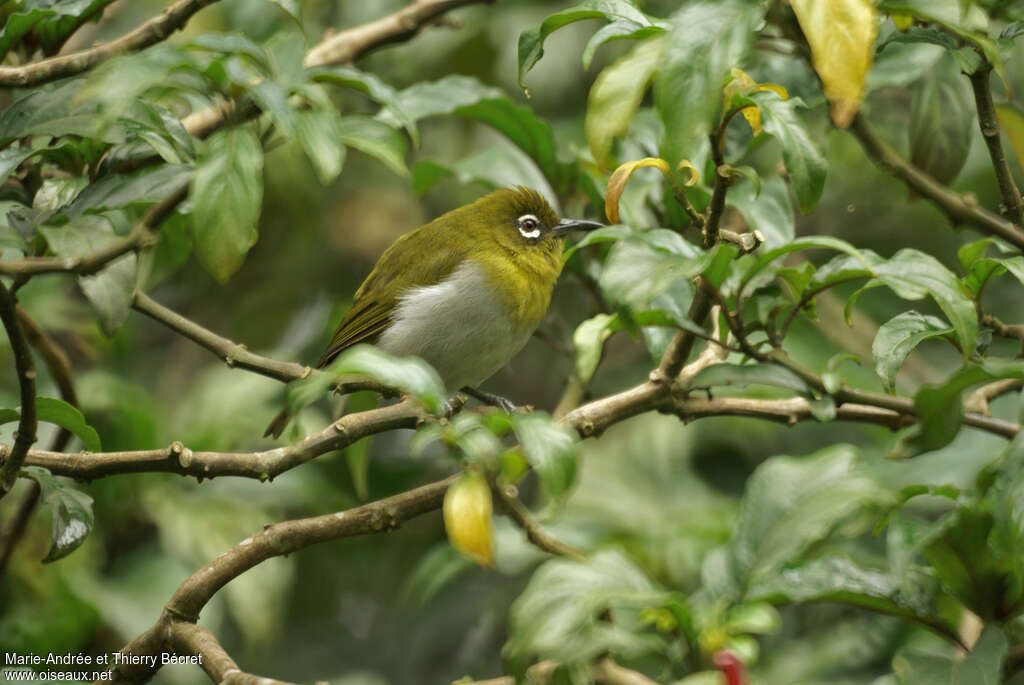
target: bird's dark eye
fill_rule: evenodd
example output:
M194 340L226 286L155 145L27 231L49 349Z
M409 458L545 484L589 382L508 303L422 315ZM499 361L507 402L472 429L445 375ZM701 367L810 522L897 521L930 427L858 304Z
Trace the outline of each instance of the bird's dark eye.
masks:
M535 240L539 238L541 232L539 227L540 223L536 216L531 214L526 214L519 217L515 223L521 235L528 240Z

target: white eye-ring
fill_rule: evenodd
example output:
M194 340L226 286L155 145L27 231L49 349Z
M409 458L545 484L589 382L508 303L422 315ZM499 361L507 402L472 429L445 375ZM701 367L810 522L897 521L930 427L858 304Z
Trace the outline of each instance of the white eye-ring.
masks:
M541 233L540 227L540 223L536 216L531 214L526 214L519 217L516 222L516 226L523 237L531 240L539 238Z

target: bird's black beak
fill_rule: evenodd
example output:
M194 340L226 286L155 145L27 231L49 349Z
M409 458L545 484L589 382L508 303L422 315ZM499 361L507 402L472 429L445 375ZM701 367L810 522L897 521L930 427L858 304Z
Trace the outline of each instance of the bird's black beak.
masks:
M551 229L550 233L556 237L560 237L575 231L589 231L606 226L601 223L587 220L571 219L562 219Z

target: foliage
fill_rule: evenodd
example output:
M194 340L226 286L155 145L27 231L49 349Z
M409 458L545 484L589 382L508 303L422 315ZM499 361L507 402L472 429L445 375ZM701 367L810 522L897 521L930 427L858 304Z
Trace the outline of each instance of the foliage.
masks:
M378 11L323 2L215 3L177 36L55 81L9 90L0 117L0 274L42 336L21 325L37 353L39 449L29 454L16 488L0 504L5 521L36 487L42 502L4 571L0 643L13 652L112 652L151 627L179 582L270 520L300 520L384 498L459 471L443 499L443 516L397 534L281 551L204 604L202 621L247 670L294 680L434 682L508 674L584 684L611 663L658 682L713 683L730 659L748 669L750 683L999 683L1024 679L1024 433L1019 432L1024 265L1019 178L1024 119L1013 97L1024 90L1020 9L997 2L692 0L680 3L589 0L568 8L553 1L467 10L457 33L390 36L399 45L340 64L310 63L308 55L327 27L359 25ZM429 365L359 346L317 373L240 360L233 339L278 359L311 359L374 260L399 233L490 188L532 186L568 215L606 216L610 224L568 247L552 313L524 354L492 382L538 411L477 411L449 398ZM0 2L0 51L11 68L53 55L98 18L102 42L127 32L131 21L103 14L106 2ZM291 468L269 485L228 477L193 485L175 475L209 454L264 465L286 453ZM229 336L226 363L289 382L284 401L298 424L279 447L256 439L282 397L274 382L200 357L204 328ZM379 417L376 394L324 397L353 376L417 400L414 419L396 414L351 437L333 416ZM0 384L0 455L9 459L20 418L18 379L8 373ZM79 486L60 476L112 453L127 463ZM137 317L137 292L153 292L189 316ZM389 510L362 533L402 524ZM184 187L188 194L154 219L153 210ZM71 360L72 374L44 354L55 347ZM165 667L156 678L172 683L193 673Z

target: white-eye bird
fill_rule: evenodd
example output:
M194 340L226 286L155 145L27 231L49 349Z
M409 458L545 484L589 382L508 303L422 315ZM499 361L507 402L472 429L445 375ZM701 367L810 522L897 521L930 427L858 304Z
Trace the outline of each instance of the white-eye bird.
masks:
M353 344L371 342L390 354L421 357L437 370L448 391L463 390L483 400L507 408L513 405L506 400L474 389L507 363L525 344L548 310L555 282L561 270L564 237L571 232L602 227L598 222L560 218L540 193L520 186L496 191L441 216L399 238L384 252L355 295L353 304L342 319L317 365L321 368ZM264 434L278 437L289 420L288 412L283 409Z

